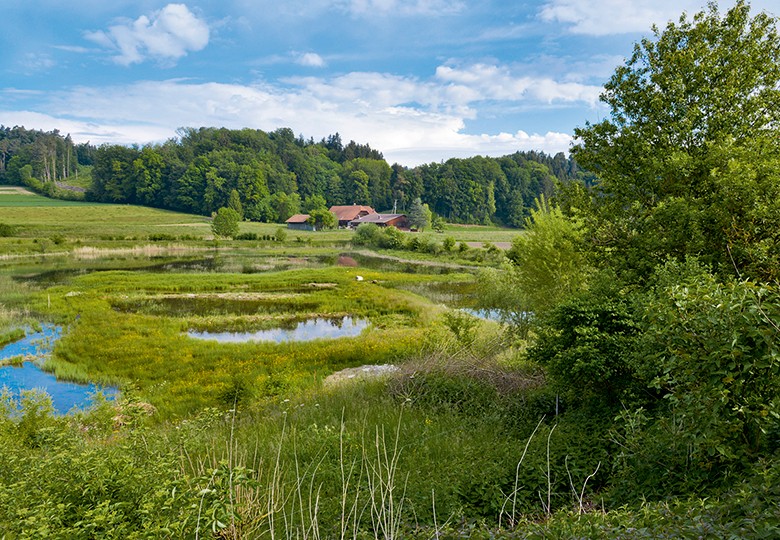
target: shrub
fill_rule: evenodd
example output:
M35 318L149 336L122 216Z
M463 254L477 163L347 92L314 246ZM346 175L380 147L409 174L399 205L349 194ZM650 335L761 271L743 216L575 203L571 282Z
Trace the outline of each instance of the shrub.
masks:
M542 318L538 331L538 340L529 352L529 357L544 366L553 382L562 394L572 402L594 399L615 403L625 399L638 387L638 379L632 361L641 331L637 320L638 316L630 302L606 283L604 287L599 287L575 297L554 308L548 315Z
M352 238L352 244L360 246L379 246L382 237L380 228L376 224L370 223L366 223L358 226L355 231Z
M174 241L178 238L174 235L163 233L157 233L149 235L149 241Z
M233 208L222 207L212 216L212 231L215 236L230 238L235 237L239 231L239 227L240 215Z
M8 224L4 223L0 223L0 237L9 237L14 236L14 235L16 231L14 227Z

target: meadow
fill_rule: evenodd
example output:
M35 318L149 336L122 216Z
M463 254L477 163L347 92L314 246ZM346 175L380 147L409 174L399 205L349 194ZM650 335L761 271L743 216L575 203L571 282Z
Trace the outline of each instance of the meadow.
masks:
M278 224L241 223L241 231L256 233L252 240L213 240L205 217L131 206L72 204L14 206L19 193L2 193L2 224L9 226L0 241L0 342L16 339L21 329L52 321L66 329L45 367L62 379L97 382L120 388L118 400L98 400L92 409L56 417L45 397L33 392L3 397L0 418L0 443L4 447L0 477L0 536L91 538L485 538L743 536L772 522L772 509L763 502L777 495L776 467L747 478L719 499L635 501L609 486L610 468L622 454L610 413L593 406L560 411L558 390L547 383L547 373L525 355L526 341L497 322L479 319L460 311L479 299L478 277L484 267L500 267L505 255L496 248L441 248L442 239L451 234L459 242L508 243L519 232L496 228L448 226L444 233L425 233L424 249L383 249L351 245L352 231L292 232L278 239ZM300 342L225 343L191 338L189 331L240 332L292 327L314 318L341 321L346 317L370 322L358 336ZM369 377L363 366L386 366Z

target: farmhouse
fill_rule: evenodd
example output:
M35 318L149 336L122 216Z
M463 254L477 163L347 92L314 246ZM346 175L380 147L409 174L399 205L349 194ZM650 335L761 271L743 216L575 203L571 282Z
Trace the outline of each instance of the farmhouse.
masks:
M314 225L308 222L309 214L295 214L286 220L287 225L287 229L312 231L316 230Z
M349 227L351 222L354 220L367 215L376 214L376 212L371 206L357 205L349 205L345 206L332 206L329 211L336 215L339 227Z
M355 219L350 222L350 227L356 227L361 224L366 223L373 223L381 227L386 227L390 226L406 230L409 228L409 222L407 216L403 214L383 214L373 213Z

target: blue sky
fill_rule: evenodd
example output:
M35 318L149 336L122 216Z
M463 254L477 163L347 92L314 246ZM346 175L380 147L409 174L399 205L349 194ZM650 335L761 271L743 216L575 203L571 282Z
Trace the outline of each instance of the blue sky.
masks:
M219 126L271 130L284 126L316 140L338 131L344 141L364 142L383 152L388 161L409 165L475 155L504 155L518 150L567 151L574 128L603 118L607 111L597 102L602 85L652 26L704 8L705 0L216 0L159 1L155 0L4 0L0 28L0 124L66 132L80 143L158 143L175 136L177 127ZM774 0L753 0L753 9L780 12ZM720 1L722 11L734 4Z

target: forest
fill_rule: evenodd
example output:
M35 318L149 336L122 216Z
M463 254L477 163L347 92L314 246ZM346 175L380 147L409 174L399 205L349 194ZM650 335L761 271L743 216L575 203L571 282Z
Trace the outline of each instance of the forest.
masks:
M253 129L231 130L223 128L181 128L178 137L159 145L136 146L75 144L57 132L46 133L18 127L0 127L0 181L25 185L45 194L73 198L65 187L79 171L91 173L91 183L86 188L86 200L141 205L206 215L228 205L231 192L237 191L246 219L267 222L283 222L294 213L311 210L324 199L327 206L349 204L369 205L380 211L407 211L415 198L420 198L438 215L454 223L496 224L521 228L538 195L551 196L557 183L588 182L590 177L562 153L552 156L536 152L520 152L499 158L475 157L428 164L412 168L387 163L379 151L353 141L345 145L337 133L319 142L307 140L284 127L269 133Z

